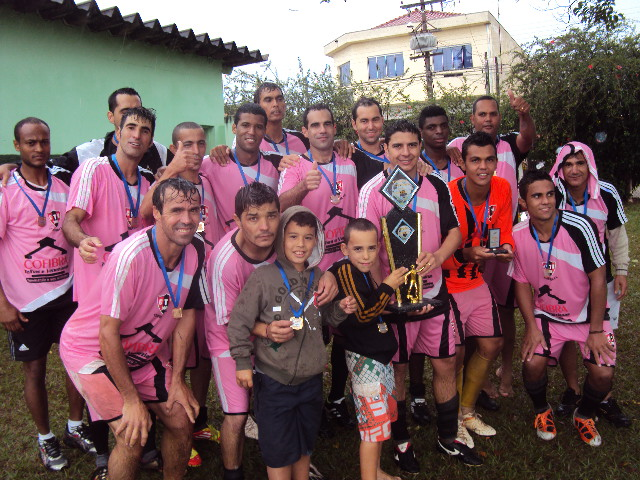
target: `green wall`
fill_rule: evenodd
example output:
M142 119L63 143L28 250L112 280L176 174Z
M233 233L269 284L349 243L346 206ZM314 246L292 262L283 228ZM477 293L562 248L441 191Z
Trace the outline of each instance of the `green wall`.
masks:
M52 131L52 153L62 153L85 141L101 137L113 128L106 118L108 96L115 89L126 86L134 87L141 95L144 106L155 108L158 117L155 140L168 146L171 142L171 131L176 124L185 121L194 121L213 128L207 129L209 145L225 143L225 129L223 118L222 66L220 61L172 51L167 48L113 36L108 32L93 32L85 28L68 26L61 21L46 21L34 14L23 14L12 10L5 6L0 7L0 154L15 153L12 143L13 127L18 120L28 116L40 117L49 123Z

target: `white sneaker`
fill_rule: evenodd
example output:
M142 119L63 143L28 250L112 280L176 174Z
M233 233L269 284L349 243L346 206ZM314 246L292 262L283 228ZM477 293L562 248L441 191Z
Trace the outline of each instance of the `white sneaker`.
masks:
M463 415L463 424L466 429L478 435L483 436L493 436L497 433L495 429L487 424L481 420L481 416L475 412L471 412Z
M456 438L456 440L464 444L469 448L473 449L475 445L473 439L463 424L462 420L458 420L458 428Z
M255 421L252 417L251 415L248 415L247 421L245 425L245 435L246 437L254 440L258 440L258 427Z

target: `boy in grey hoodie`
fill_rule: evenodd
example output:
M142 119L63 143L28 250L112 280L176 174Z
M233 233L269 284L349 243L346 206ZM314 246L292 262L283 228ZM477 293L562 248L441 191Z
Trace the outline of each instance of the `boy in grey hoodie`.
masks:
M283 212L276 242L277 259L275 264L260 267L252 274L238 298L230 318L228 329L231 355L236 362L236 379L241 386L254 389L256 420L259 427L259 443L269 478L308 478L309 461L319 429L322 409L322 374L327 358L322 336L322 321L336 326L355 310L355 301L351 296L318 309L313 295L322 272L317 266L324 250L324 237L322 225L311 211L304 207L294 206ZM290 321L291 338L283 343L274 342L269 328L272 321ZM252 339L252 332L258 321L267 325L265 336ZM255 355L255 377L252 370L251 354Z

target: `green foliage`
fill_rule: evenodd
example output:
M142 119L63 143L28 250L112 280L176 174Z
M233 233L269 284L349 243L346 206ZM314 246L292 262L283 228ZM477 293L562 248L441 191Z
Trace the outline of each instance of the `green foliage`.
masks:
M621 193L628 192L631 183L640 183L640 154L637 147L640 141L638 126L640 119L640 36L627 30L620 30L613 34L604 30L585 30L573 29L566 34L554 39L539 39L528 47L512 68L510 80L531 105L539 136L531 156L549 163L554 161L556 148L571 140L584 142L593 148L601 177L615 184Z
M570 5L570 10L573 15L579 18L581 22L587 25L587 27L596 26L602 26L608 31L614 30L620 26L624 20L624 15L615 11L615 0L601 0L579 1L573 0Z

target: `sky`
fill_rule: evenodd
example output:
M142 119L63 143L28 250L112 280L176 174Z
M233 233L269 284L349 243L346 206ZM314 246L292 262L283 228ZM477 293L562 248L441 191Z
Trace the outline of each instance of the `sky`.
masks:
M158 19L162 25L175 23L180 30L191 29L197 34L208 33L211 38L221 38L226 42L233 41L239 46L245 46L269 55L271 67L276 69L280 79L295 75L299 57L304 68L319 72L327 65L332 65L332 59L324 55L324 46L345 33L372 28L406 13L400 6L402 0L333 0L329 3L322 3L318 0L183 0L179 2L151 0L96 0L101 9L117 6L123 15L138 12L144 21ZM522 44L532 41L536 36L544 38L559 34L567 29L565 9L556 8L570 0L456 0L446 4L444 11L460 13L472 13L489 10L518 43ZM636 0L617 0L617 7L637 29L640 25L640 3ZM244 67L248 71L264 71L264 66ZM404 0L405 4L418 3L412 0ZM441 9L438 3L433 8Z

